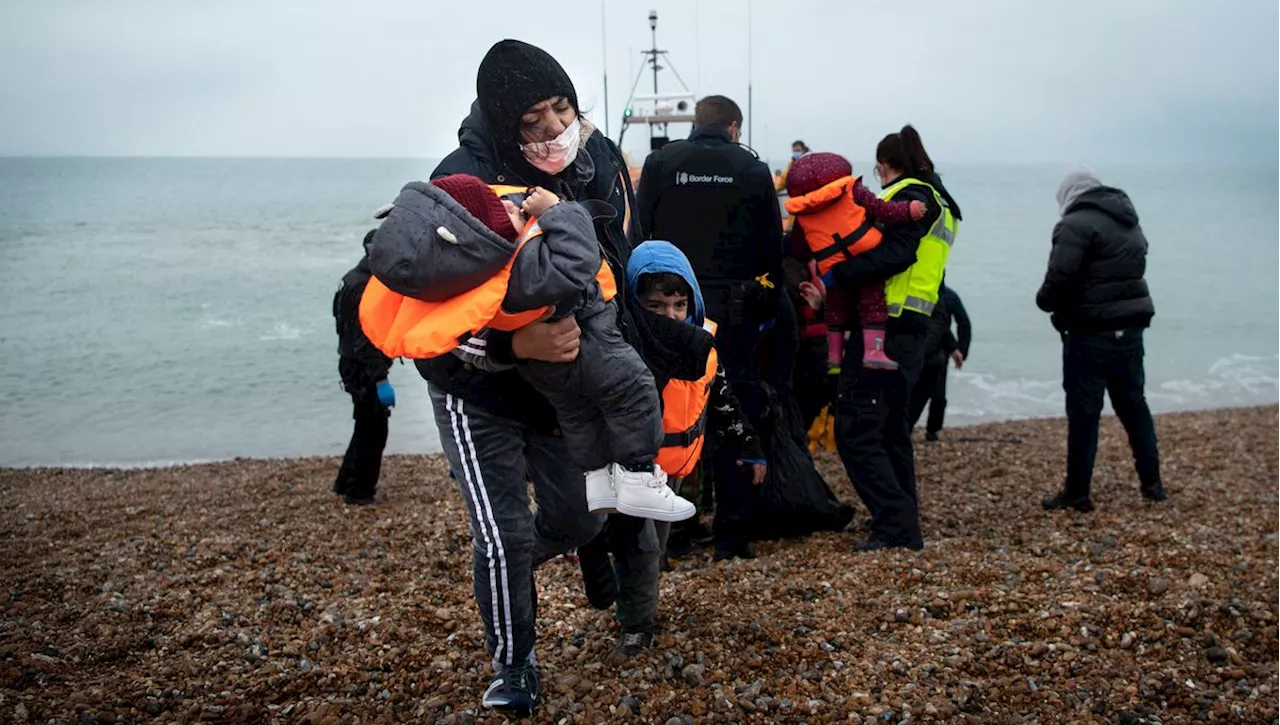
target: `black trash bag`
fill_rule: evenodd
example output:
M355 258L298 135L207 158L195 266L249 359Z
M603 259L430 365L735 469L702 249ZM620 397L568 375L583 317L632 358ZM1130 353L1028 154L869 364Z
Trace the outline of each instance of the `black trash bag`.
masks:
M794 399L785 389L775 389L765 385L765 396L769 404L755 425L767 455L768 471L764 484L753 488L753 509L755 513L752 529L753 538L762 539L802 537L818 531L841 531L853 520L854 510L851 506L840 503L817 469L807 446L807 434L802 428L801 415Z

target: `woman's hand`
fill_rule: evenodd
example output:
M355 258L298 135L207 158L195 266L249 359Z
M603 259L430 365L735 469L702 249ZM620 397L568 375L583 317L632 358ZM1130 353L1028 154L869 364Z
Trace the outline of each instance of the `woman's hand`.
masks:
M511 343L514 355L519 359L532 360L555 363L571 362L578 356L580 341L580 329L575 318L571 316L554 322L540 322L527 325L513 332Z
M530 192L524 201L521 208L527 214L534 217L539 217L552 207L560 202L560 198L553 193L541 187L534 187Z
M912 219L918 221L923 218L927 212L927 207L923 202L916 200L912 200L909 205L910 214Z

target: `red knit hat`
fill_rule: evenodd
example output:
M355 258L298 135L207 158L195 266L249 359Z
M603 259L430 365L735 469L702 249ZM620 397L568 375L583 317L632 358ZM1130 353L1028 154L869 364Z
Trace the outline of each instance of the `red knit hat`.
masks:
M839 154L827 152L811 152L803 155L792 164L786 175L787 194L792 197L802 196L842 178L853 174L851 163Z
M490 187L477 177L466 174L456 174L433 180L431 183L444 191L487 227L508 241L514 241L520 233L515 229L504 206L499 198Z

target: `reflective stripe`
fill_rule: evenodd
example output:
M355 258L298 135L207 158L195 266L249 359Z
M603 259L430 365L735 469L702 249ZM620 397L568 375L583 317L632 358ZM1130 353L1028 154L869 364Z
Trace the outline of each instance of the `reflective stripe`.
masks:
M939 238L949 246L953 244L955 239L955 233L947 227L946 220L948 216L944 208L943 213L940 213L934 224L929 231L928 234Z
M919 312L926 315L931 315L937 304L919 297L908 295L903 303L892 303L887 305L887 311L890 316L899 316L904 309Z
M663 438L662 447L676 447L683 448L692 445L698 438L702 436L705 430L706 420L706 412L704 407L703 413L699 417L692 427L685 431L677 433L666 433Z
M496 642L493 657L495 667L513 664L514 637L508 568L504 546L485 484L468 417L465 413L462 400L446 394L445 404L453 430L455 443L462 466L465 485L475 517L474 524L484 542L485 557L488 561L489 591L491 602L492 627Z

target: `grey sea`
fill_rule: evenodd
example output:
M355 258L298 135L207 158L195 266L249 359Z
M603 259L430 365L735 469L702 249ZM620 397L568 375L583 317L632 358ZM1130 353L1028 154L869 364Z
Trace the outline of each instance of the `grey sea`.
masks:
M392 198L403 182L427 175L431 160L0 158L0 465L141 465L248 457L281 457L342 452L350 432L350 401L339 387L331 300L341 275L357 261L373 209ZM1276 167L1254 169L1098 166L1104 180L1131 193L1151 244L1148 274L1158 313L1147 339L1148 396L1155 411L1168 411L1278 402L1280 215ZM1053 197L1063 166L943 165L944 178L966 214L947 275L974 319L971 361L951 379L948 424L1061 415L1060 341L1032 301L1044 271L1056 209ZM395 453L439 450L424 384L411 365L395 365L391 377L398 393L389 449Z

